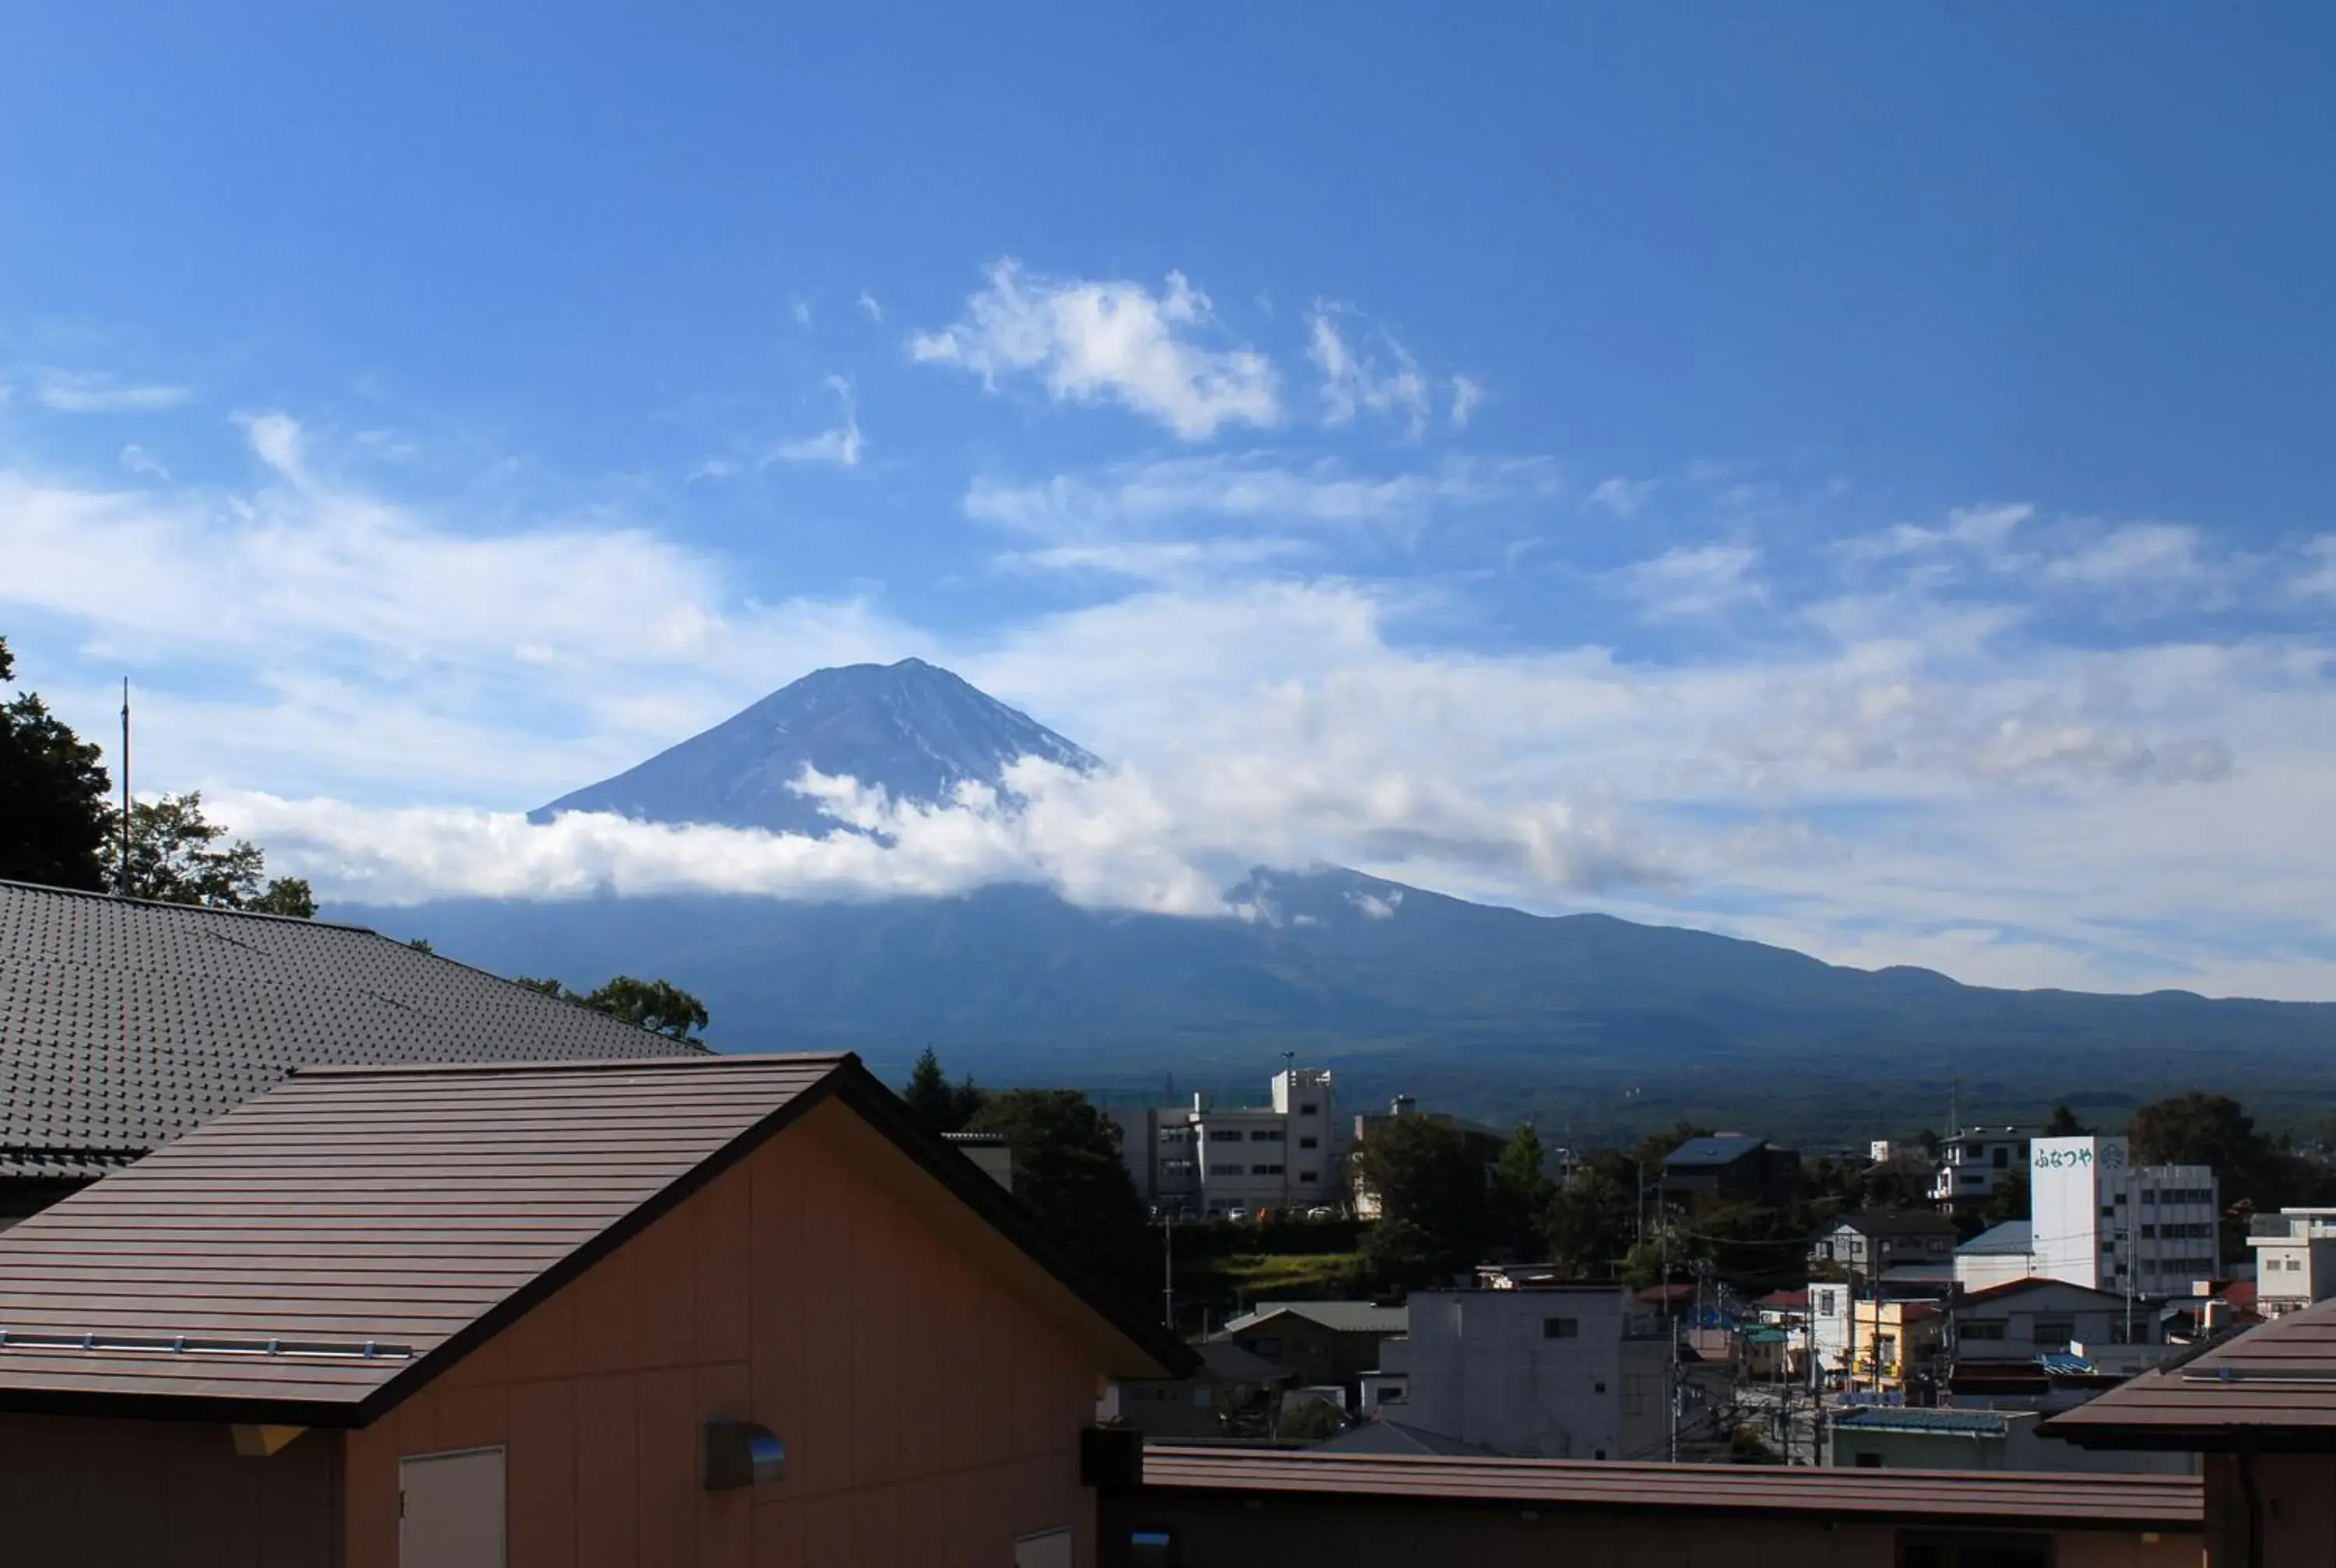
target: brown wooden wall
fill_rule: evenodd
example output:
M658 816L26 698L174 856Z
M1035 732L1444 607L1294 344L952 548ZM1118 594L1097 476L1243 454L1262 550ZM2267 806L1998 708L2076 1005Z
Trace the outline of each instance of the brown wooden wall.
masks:
M43 1568L327 1568L340 1562L340 1435L310 1433L268 1460L238 1458L228 1427L206 1424L120 1421L28 1416L0 1416L0 1563Z
M1582 1568L1585 1564L1628 1564L1630 1568L1896 1568L1900 1530L1893 1524L1783 1516L1771 1518L1492 1507L1472 1503L1389 1503L1359 1496L1263 1496L1164 1488L1105 1495L1100 1511L1098 1568L1125 1568L1130 1531L1170 1527L1176 1532L1185 1568L1288 1568L1304 1563L1335 1563L1344 1568ZM2137 1531L2067 1530L2056 1534L2054 1568L2200 1568L2203 1542L2198 1534L2167 1533L2152 1541Z
M2324 1568L2336 1562L2336 1456L2308 1454L2266 1454L2254 1458L2256 1485L2263 1512L2261 1568ZM2237 1458L2229 1455L2211 1455L2205 1464L2210 1568L2248 1568L2248 1511Z
M840 1105L816 1110L346 1445L347 1568L394 1568L398 1457L492 1444L507 1446L511 1568L881 1564L1009 1563L1014 1535L1071 1524L1078 1532L1078 1562L1092 1563L1093 1500L1077 1482L1077 1433L1092 1418L1097 1364L1052 1304L1017 1276L995 1238ZM755 1492L706 1493L698 1482L700 1427L716 1416L762 1422L787 1446L787 1480Z

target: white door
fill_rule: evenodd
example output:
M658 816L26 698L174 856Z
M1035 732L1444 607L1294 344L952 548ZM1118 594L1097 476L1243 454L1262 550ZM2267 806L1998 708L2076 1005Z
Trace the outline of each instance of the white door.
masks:
M1074 1568L1072 1531L1068 1527L1018 1537L1016 1542L1015 1568Z
M400 1465L400 1568L505 1568L505 1451L499 1446L401 1458Z

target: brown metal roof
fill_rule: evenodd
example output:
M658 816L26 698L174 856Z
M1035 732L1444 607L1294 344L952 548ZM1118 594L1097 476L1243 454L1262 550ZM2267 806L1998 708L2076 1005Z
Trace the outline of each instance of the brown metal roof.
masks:
M703 1054L703 1047L675 1041L360 928L0 881L0 1177L93 1180L260 1093L299 1066L406 1063L609 1060Z
M2330 1300L2221 1339L2113 1388L2094 1400L2051 1418L2039 1429L2047 1435L2092 1446L2213 1449L2236 1446L2336 1448L2336 1300Z
M1388 1500L1502 1503L1554 1509L1815 1515L1913 1522L2008 1523L2047 1527L2196 1531L2203 1528L2203 1484L2194 1477L2045 1473L1840 1469L1435 1456L1426 1455L1255 1451L1146 1446L1143 1485L1242 1492L1354 1495Z
M369 1420L822 1099L838 1095L1149 1350L1160 1333L1117 1317L988 1177L931 1136L850 1056L690 1057L636 1062L307 1071L0 1236L0 1407L349 1425ZM1170 1364L1190 1353L1168 1340Z

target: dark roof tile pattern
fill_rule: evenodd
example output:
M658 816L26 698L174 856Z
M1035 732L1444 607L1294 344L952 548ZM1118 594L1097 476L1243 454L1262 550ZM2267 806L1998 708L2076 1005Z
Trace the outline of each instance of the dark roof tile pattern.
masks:
M1735 1515L1794 1514L1881 1520L2196 1533L2204 1524L2203 1484L2189 1476L1712 1466L1298 1451L1266 1452L1146 1445L1142 1476L1144 1487L1367 1495L1380 1500L1500 1502L1544 1509L1638 1510Z
M505 1060L611 1059L703 1052L360 928L135 901L0 881L0 1177L87 1178L122 1165L262 1092L297 1066Z
M2093 1446L2210 1449L2244 1446L2336 1449L2336 1299L2207 1343L2045 1423L2043 1434Z

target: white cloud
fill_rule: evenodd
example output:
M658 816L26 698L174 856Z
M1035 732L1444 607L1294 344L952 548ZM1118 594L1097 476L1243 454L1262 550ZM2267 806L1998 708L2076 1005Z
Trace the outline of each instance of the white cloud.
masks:
M1335 425L1349 423L1361 409L1398 419L1415 439L1424 432L1429 416L1429 386L1414 356L1390 335L1381 334L1392 366L1382 375L1375 356L1354 349L1340 334L1334 318L1339 307L1318 305L1310 318L1309 356L1322 377L1321 392L1326 423ZM1455 421L1465 424L1455 394Z
M131 473L157 477L166 480L170 478L169 470L136 443L124 445L119 455L119 462L123 469Z
M1058 278L1027 272L1009 258L990 268L988 287L968 300L964 319L944 330L911 336L909 352L919 362L952 365L972 371L992 390L1007 376L1029 373L1040 377L1056 402L1115 401L1156 421L1184 439L1205 439L1228 424L1271 426L1280 420L1278 375L1267 357L1247 347L1206 347L1199 339L1214 317L1209 299L1173 271L1158 295L1134 281Z
M2205 574L2205 569L2199 558L2200 534L2194 527L2139 522L2119 527L2067 554L2046 563L2043 573L2050 579L2095 586L2136 582L2155 587L2190 582Z
M858 466L863 448L863 440L857 418L855 393L852 384L843 377L831 375L822 384L839 400L841 423L836 426L813 435L779 442L764 452L757 467L767 467L779 463L824 463L847 467ZM700 474L709 472L702 465Z
M1048 536L1144 531L1182 519L1241 520L1290 526L1343 528L1424 521L1441 510L1551 493L1557 481L1553 466L1535 460L1497 461L1452 458L1430 467L1385 475L1368 474L1331 460L1293 467L1268 454L1176 459L1114 466L1028 484L978 480L964 498L968 515L979 521Z
M33 394L37 402L53 411L72 414L104 414L146 412L174 408L192 400L194 389L182 385L154 384L125 384L117 377L104 373L51 371L41 374Z
M295 419L278 411L263 414L235 415L236 421L245 428L249 445L261 461L287 479L297 482L304 482L303 463L304 442L302 428Z
M2336 533L2319 535L2302 547L2307 570L2292 579L2292 590L2305 596L2336 599Z
M1625 519L1635 516L1656 488L1654 481L1634 481L1620 477L1611 477L1599 482L1590 492L1586 499L1588 504L1606 511L1616 517Z
M859 307L873 322L881 325L884 319L884 312L881 305L870 290L863 288L859 292L856 302Z
M1737 543L1678 548L1609 574L1610 580L1652 618L1675 618L1708 616L1739 604L1764 599L1767 591L1754 575L1761 556L1757 548Z
M794 323L799 328L809 329L813 324L813 309L808 298L800 295L790 296L790 311Z
M1455 375L1451 378L1449 420L1454 428L1462 429L1468 425L1475 411L1485 401L1487 394L1481 383L1465 375Z

